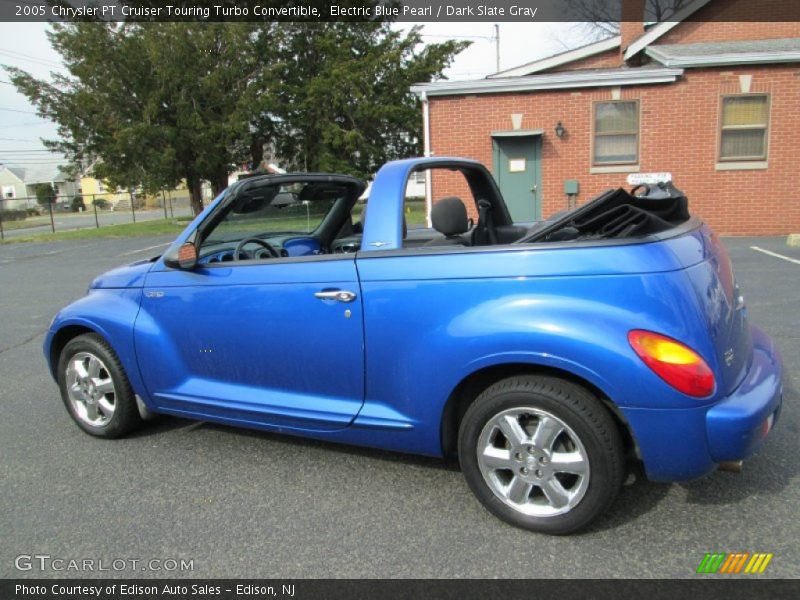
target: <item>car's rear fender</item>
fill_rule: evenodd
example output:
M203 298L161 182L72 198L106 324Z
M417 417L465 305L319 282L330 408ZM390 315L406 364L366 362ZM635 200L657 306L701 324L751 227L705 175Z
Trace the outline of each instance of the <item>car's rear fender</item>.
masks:
M686 309L694 300L680 271L555 277L482 277L451 279L420 279L424 264L417 270L396 280L386 281L362 280L366 328L367 400L354 425L378 424L383 417L394 423L405 422L417 431L403 434L417 439L407 450L441 448L441 425L447 401L464 381L483 369L513 364L560 370L590 384L617 407L691 408L712 403L714 397L699 401L677 392L648 368L634 352L626 337L631 328L649 329L679 339L701 344L701 326L697 311ZM525 256L508 253L505 261L497 261L496 273L518 259L538 264L536 254ZM449 262L439 255L439 263ZM459 268L454 264L451 274Z

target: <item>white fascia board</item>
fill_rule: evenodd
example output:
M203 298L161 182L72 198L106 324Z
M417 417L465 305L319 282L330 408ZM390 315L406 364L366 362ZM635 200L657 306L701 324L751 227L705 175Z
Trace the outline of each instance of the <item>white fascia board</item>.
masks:
M647 55L653 58L667 67L706 67L751 64L766 64L800 62L800 52L770 52L726 53L676 57L670 58L658 51L657 47L650 47L645 50Z
M603 72L586 72L576 71L525 77L520 77L490 80L448 81L414 85L410 88L412 93L420 94L425 93L429 97L434 96L521 92L542 90L624 86L669 83L676 81L683 73L683 68L638 68L636 69L616 69Z
M661 22L631 44L624 52L624 59L628 60L679 24L685 19L707 4L711 0L695 0L695 2L690 3L670 17L670 21Z
M616 36L604 40L553 56L542 59L516 67L495 73L487 76L487 79L492 79L530 75L534 73L586 58L619 47L621 40L621 36Z

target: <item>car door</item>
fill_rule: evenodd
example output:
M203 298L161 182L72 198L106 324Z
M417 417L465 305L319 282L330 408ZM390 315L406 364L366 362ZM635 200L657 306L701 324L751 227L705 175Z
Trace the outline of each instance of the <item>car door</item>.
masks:
M254 425L313 430L331 430L346 427L360 410L364 394L364 368L362 306L353 254L311 254L240 260L218 260L217 250L228 246L208 243L197 267L191 270L171 269L159 261L147 276L135 332L137 357L148 392L159 409L173 414ZM284 230L276 238L268 231L262 238L291 248L315 246L315 238L302 230L289 240ZM297 204L310 230L315 227L307 205Z

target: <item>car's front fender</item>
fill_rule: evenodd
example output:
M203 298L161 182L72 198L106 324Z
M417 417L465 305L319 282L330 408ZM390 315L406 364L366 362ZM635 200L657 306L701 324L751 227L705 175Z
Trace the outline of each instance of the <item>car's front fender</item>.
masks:
M45 338L43 350L52 375L57 380L56 371L61 348L76 334L88 331L96 333L104 338L118 356L135 392L149 404L137 364L134 343L134 325L139 311L142 289L92 289L88 294L64 308L55 316Z

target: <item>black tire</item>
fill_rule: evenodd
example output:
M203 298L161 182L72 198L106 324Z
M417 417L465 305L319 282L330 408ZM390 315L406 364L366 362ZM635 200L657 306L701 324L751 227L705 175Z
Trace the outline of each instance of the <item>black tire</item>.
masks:
M586 526L608 507L620 489L624 474L623 450L620 433L608 410L584 388L570 382L552 377L523 375L504 379L490 386L470 405L460 424L458 450L461 467L468 484L481 503L492 513L506 522L525 529L550 534L568 534ZM501 431L501 423L508 427L509 420L520 425L516 439L527 439L518 433L530 434L538 432L540 423L553 424L553 431L563 424L562 433L552 435L551 452L534 445L516 445ZM566 454L556 454L555 448L579 456L585 475L565 474L557 470ZM502 454L499 467L479 458L488 443ZM559 502L553 503L544 491L553 489L553 478L557 479L556 492L566 491L567 495L555 495ZM512 495L520 501L515 504L510 491L518 482L520 493ZM547 470L548 457L558 462ZM514 450L524 448L522 455ZM539 469L539 462L546 466Z
M115 352L101 336L93 333L89 333L75 337L66 344L59 357L57 375L61 396L69 414L78 426L85 432L93 436L104 438L116 438L124 436L139 427L142 423L135 396L129 381ZM88 354L97 357L103 365L101 376L113 382L113 394L109 396L114 406L113 413L103 424L92 425L80 415L78 409L70 398L67 388L68 370L71 361L79 356ZM102 412L98 412L99 418L103 418Z

